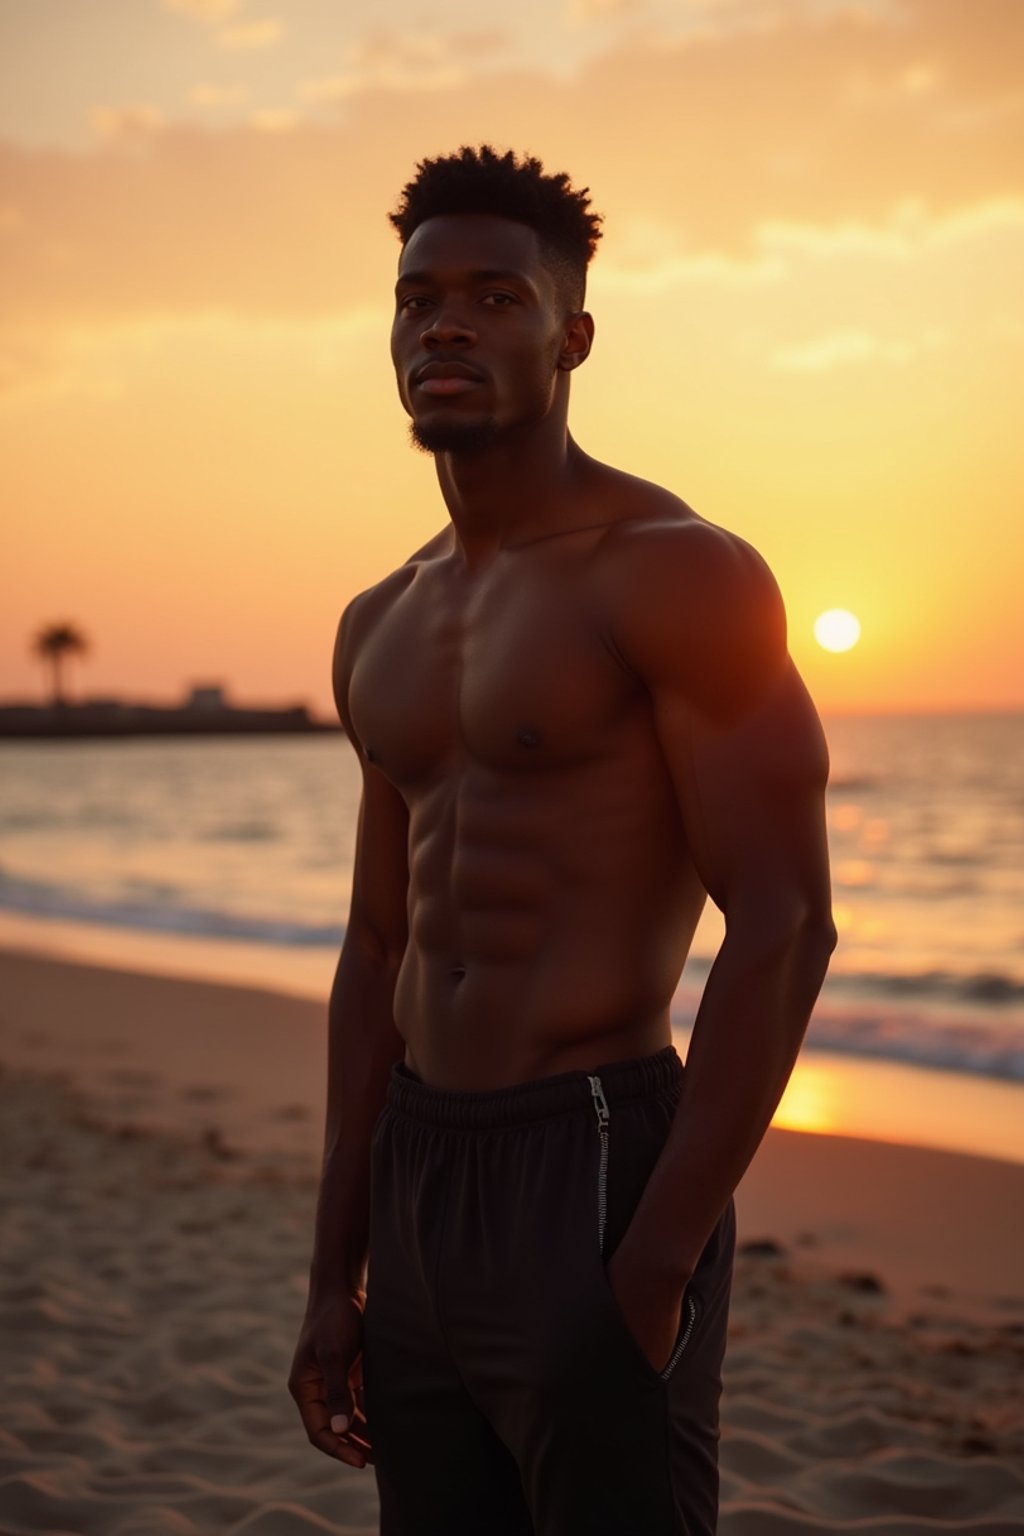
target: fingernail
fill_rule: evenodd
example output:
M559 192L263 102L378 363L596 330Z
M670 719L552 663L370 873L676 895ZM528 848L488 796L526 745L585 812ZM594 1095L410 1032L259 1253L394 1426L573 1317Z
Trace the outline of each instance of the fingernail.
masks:
M343 1415L334 1415L331 1419L331 1428L333 1432L340 1434L347 1432L349 1424L349 1420L347 1416Z

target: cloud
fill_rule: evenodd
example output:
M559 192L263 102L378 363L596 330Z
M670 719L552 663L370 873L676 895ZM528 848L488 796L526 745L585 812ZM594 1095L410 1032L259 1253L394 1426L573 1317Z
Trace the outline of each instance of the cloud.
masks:
M167 10L189 16L207 25L212 25L222 23L239 12L245 0L163 0L163 6Z
M882 361L891 364L907 363L914 354L914 350L905 342L886 341L879 337L859 330L847 330L832 333L802 344L778 349L772 360L773 366L782 371L803 372L823 372L844 364Z
M210 359L242 358L263 367L270 360L320 376L334 376L349 366L353 349L379 341L388 326L388 313L362 306L302 320L240 318L223 310L198 311L187 317L157 312L128 320L75 324L54 333L10 329L0 341L0 400L4 405L70 397L110 400L122 395L132 380L173 357L186 373L188 356Z
M845 72L839 83L838 101L843 108L873 110L897 104L906 99L932 94L940 87L944 73L943 68L932 59L897 61L890 67L879 69L853 66Z
M1012 129L1024 121L1024 91L1015 91L986 99L940 109L937 120L941 126L957 134L983 133L1004 126Z
M239 17L246 0L162 0L165 8L188 16L207 27L216 46L227 51L250 51L270 48L280 41L285 30L279 18L243 19Z
M283 25L279 19L268 18L259 21L243 22L235 25L222 28L214 34L214 40L219 48L233 51L245 51L262 49L271 47L280 41L284 31Z
M760 249L780 255L791 253L821 257L839 255L910 261L929 248L954 244L999 231L1024 231L1024 195L1008 195L984 200L940 214L930 212L923 198L901 200L884 221L873 225L859 220L847 220L831 226L776 220L763 221L755 227L754 241Z
M847 14L863 26L901 22L900 0L684 0L681 5L678 0L565 0L567 17L572 24L585 26L622 20L635 26L640 18L651 33L658 30L663 38L698 42L726 38L742 33L767 34L804 26L821 25Z
M762 253L750 258L711 250L683 252L668 231L662 231L661 239L651 239L644 249L637 248L631 231L625 242L616 239L602 258L598 272L601 290L640 294L669 290L681 285L700 284L723 287L752 287L775 283L787 276L788 264L777 255Z
M293 131L299 124L300 120L297 113L289 109L260 109L249 114L249 125L261 132L283 133Z
M134 104L115 108L98 106L91 110L90 121L95 131L102 139L122 144L135 144L147 140L162 127L165 121L164 114L156 107L146 104Z
M476 31L460 32L449 36L449 44L456 53L469 57L479 57L495 54L507 46L510 40L508 33L495 29L486 29Z
M1006 195L938 214L930 211L923 199L904 199L878 223L849 219L830 224L769 219L755 223L748 238L753 254L743 257L719 250L687 250L671 227L656 220L631 217L609 241L608 259L599 268L601 288L629 292L661 291L688 284L746 287L778 283L794 276L799 264L849 258L909 264L935 250L966 243L1001 233L1024 233L1024 196Z
M194 105L213 108L239 104L248 99L248 90L241 86L226 86L203 82L193 86L188 94L188 101Z
M495 30L452 34L400 32L378 30L351 44L345 51L343 71L335 75L304 80L299 85L299 98L314 105L341 103L359 94L375 91L437 91L455 88L467 77L466 62L497 53L506 43L506 35Z
M358 82L354 76L345 74L304 80L299 83L298 94L302 101L315 105L329 105L338 103L355 94L359 87Z
M570 21L576 24L585 24L635 14L642 4L642 0L569 0L568 13Z

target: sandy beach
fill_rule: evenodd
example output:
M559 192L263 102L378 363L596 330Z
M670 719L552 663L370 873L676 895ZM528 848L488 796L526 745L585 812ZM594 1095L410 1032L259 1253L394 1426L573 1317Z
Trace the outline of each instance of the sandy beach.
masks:
M168 978L0 951L0 1034L4 1277L0 1291L0 1328L7 1388L0 1411L0 1532L87 1536L195 1536L212 1531L287 1536L376 1531L373 1476L346 1469L309 1448L284 1384L304 1297L322 1109L324 1011L319 1003L262 990ZM1024 1533L1024 1165L895 1144L771 1129L737 1194L739 1244L722 1409L722 1517L723 1536L776 1536L807 1531Z

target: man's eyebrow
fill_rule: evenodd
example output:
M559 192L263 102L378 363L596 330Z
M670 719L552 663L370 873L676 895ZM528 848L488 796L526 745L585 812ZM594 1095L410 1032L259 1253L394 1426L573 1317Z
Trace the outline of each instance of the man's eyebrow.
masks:
M470 283L493 282L513 282L533 291L535 286L526 274L516 269L491 268L472 271L467 276ZM397 280L396 289L405 285L428 286L438 281L437 275L428 271L408 271L400 274Z
M475 281L490 282L510 281L532 289L534 285L528 276L521 271L514 269L497 269L485 269L474 273L473 277Z

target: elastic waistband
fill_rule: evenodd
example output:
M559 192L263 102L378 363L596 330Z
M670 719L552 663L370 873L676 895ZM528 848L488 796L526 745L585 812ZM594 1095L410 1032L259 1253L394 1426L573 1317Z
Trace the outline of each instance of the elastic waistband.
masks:
M595 1099L590 1077L599 1078L605 1101L610 1108L633 1099L652 1097L679 1088L685 1071L673 1045L649 1056L597 1066L591 1071L571 1071L500 1089L481 1091L447 1091L430 1086L401 1062L393 1066L385 1105L390 1111L421 1124L447 1130L491 1130L542 1120L584 1108L593 1114Z

